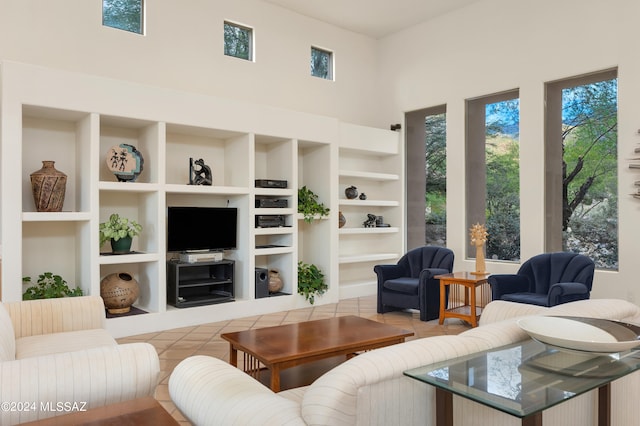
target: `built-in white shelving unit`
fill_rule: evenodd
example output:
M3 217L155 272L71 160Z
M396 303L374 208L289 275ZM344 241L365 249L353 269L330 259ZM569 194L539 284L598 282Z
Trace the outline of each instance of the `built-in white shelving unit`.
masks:
M399 133L342 123L339 154L339 207L346 220L345 226L339 230L339 259L340 297L347 298L364 293L374 294L377 290L373 267L379 263L395 263L404 251L404 191L401 177L404 165ZM383 218L383 222L390 226L380 227L363 227L369 213ZM366 194L366 199L346 199L345 189L354 185L360 194Z
M297 261L317 264L324 273L330 288L315 304L333 303L341 298L374 294L372 264L396 260L403 251L402 153L397 132L344 124L335 119L122 82L115 80L3 61L0 76L0 136L3 155L0 161L0 185L2 196L0 241L3 247L2 296L4 301L20 300L24 287L20 278L50 271L61 275L72 285L80 285L86 294L99 295L101 279L109 273L125 271L133 275L140 285L140 296L135 306L148 313L107 319L107 327L117 337L309 306L297 292ZM167 261L178 255L166 251L166 211L169 206L229 206L238 208L238 249L225 251L225 258L234 261L235 302L179 309L167 303ZM56 168L68 175L63 212L55 213L35 212L28 174L40 168L43 160L54 160ZM144 232L134 239L131 255L111 255L109 247L99 245L98 226L114 212L141 223ZM135 182L118 182L105 163L110 148L123 142L135 146L144 158L143 171ZM297 212L297 189L306 184L330 208L331 216L306 223ZM255 268L277 269L284 283L282 295L256 299ZM189 160L202 158L213 171L213 186L189 186ZM361 228L367 212L383 215L390 228ZM284 227L256 227L257 215L283 215ZM366 200L344 200L344 186L348 183L361 187L370 197ZM287 199L287 207L256 208L256 197ZM256 188L255 179L287 180L287 188ZM348 217L347 227L338 229L338 210ZM200 227L216 224L193 224L194 232Z

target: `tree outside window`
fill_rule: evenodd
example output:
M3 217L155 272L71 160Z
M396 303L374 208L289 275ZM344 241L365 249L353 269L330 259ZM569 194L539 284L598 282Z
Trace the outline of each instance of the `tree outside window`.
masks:
M311 47L311 58L310 63L311 71L311 75L317 77L325 79L332 80L333 78L333 56L332 52L314 47Z
M103 0L103 25L106 26L131 32L139 34L143 34L143 0Z
M446 246L446 112L433 115L426 115L425 120L425 172L426 180L425 203L425 243L433 245Z
M618 228L617 135L617 70L603 72L547 84L547 99L546 160L547 174L557 178L547 181L548 220L546 227L548 250L561 250L584 254L593 259L597 268L614 270L618 269Z
M253 60L253 31L251 28L228 22L224 22L224 54L230 56L251 61Z

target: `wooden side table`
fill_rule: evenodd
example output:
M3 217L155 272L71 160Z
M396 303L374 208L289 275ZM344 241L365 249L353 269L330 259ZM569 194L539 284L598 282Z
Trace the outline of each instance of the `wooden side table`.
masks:
M443 324L445 318L458 318L468 322L475 328L478 324L478 319L484 306L490 301L490 293L487 280L489 273L481 275L473 274L469 272L455 272L448 274L437 275L433 278L440 279L440 301L439 324ZM462 286L464 292L463 301L454 306L447 308L446 288L453 285ZM476 290L479 286L481 289L481 294L480 299L482 303L479 307L477 303ZM453 286L450 290L449 298L451 301L452 295L459 294Z

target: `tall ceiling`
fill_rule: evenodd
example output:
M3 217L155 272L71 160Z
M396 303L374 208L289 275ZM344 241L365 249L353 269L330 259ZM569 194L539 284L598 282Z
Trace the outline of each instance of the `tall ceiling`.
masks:
M307 16L362 34L375 38L380 38L406 28L469 5L482 0L263 0L268 2Z

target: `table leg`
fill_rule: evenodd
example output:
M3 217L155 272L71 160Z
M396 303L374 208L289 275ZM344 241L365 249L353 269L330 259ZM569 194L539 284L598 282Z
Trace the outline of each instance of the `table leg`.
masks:
M523 418L522 419L522 423L521 421L522 426L542 426L542 413L541 411L536 413Z
M436 388L436 426L453 426L453 395L449 392L439 388Z
M598 426L611 426L611 417L610 413L611 409L611 388L609 383L598 388Z
M471 288L467 287L467 291L470 291L470 309L471 323L472 327L477 327L478 325L476 311L476 291L475 287Z
M272 391L275 392L279 392L280 390L280 369L278 365L272 365L270 369L270 376L271 374L270 382L270 386Z
M441 326L444 322L444 317L446 306L446 286L443 279L441 279L440 282L440 306L439 319L439 323Z
M232 366L237 367L238 361L237 353L237 349L232 345L234 344L230 344L230 360L229 362Z

